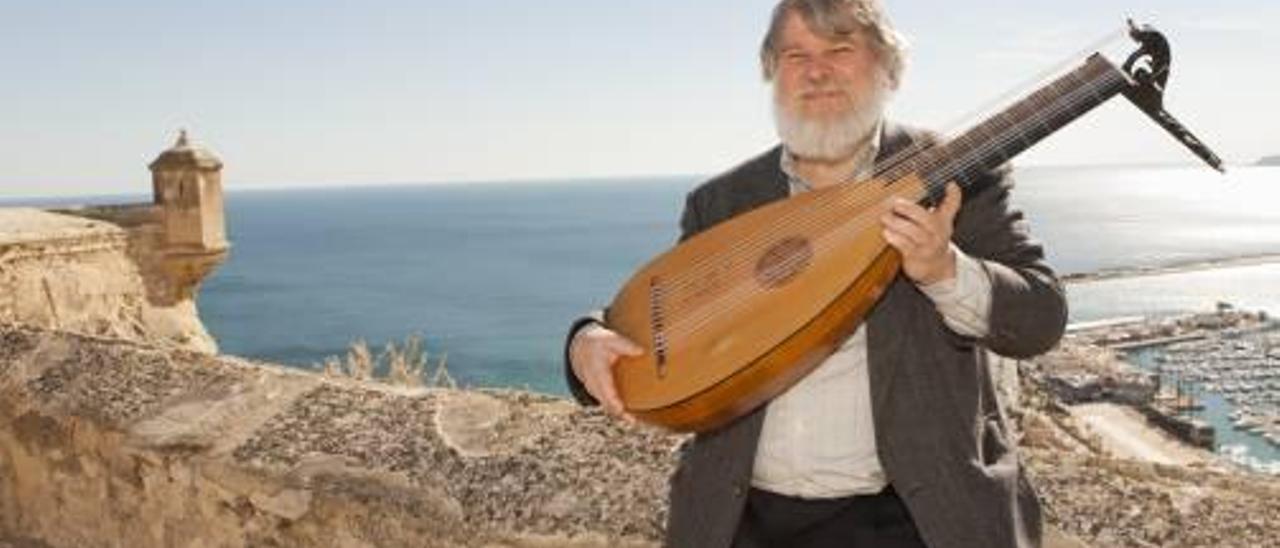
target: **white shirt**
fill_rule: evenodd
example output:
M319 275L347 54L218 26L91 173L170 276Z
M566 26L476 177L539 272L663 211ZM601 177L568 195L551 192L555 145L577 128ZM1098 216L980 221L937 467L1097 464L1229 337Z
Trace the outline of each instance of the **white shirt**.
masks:
M774 492L799 498L828 498L879 492L889 483L877 456L867 364L865 323L818 367L768 404L753 469L752 486ZM959 334L976 337L984 336L989 328L991 281L977 259L967 256L952 244L957 259L956 278L920 287L922 292L933 300L947 326ZM860 156L851 180L864 180L873 173L874 159L879 148L880 131L876 130ZM782 168L789 178L792 195L809 190L811 185L796 176L792 167L794 160L784 149Z

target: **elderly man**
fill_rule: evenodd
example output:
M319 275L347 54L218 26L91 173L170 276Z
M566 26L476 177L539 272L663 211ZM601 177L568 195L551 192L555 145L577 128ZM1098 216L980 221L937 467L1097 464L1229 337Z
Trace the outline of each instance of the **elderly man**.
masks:
M700 433L684 447L671 486L668 546L684 548L769 547L1004 547L1040 545L1042 511L1022 471L995 395L984 348L1011 357L1026 357L1049 350L1063 334L1066 312L1063 294L1038 245L1030 241L1020 214L1008 206L1009 183L1002 173L992 173L964 195L954 184L934 209L901 200L881 219L885 239L903 255L903 271L859 329L813 372L764 406L718 430ZM875 0L783 0L776 8L761 51L764 77L773 84L776 125L783 144L699 186L689 194L681 221L682 239L770 201L834 184L857 184L900 150L929 143L930 136L882 121L883 106L898 85L903 66L902 43ZM600 404L610 413L631 421L617 397L611 368L621 355L636 355L644 350L607 328L598 314L575 321L566 344L566 375L572 391L584 404Z

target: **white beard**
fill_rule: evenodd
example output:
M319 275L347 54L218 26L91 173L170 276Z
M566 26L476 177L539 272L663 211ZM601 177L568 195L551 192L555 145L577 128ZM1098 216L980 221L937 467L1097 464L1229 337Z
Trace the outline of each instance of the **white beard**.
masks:
M773 109L778 136L789 151L796 156L805 159L823 161L837 161L850 157L876 128L883 114L884 108L892 94L890 87L881 81L872 86L872 94L844 113L829 117L809 118L794 112L775 94Z

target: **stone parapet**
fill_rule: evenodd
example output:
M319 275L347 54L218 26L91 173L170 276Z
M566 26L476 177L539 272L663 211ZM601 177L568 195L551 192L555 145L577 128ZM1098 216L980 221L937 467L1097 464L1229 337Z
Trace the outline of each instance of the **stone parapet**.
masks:
M515 391L409 388L355 381L248 360L20 326L0 325L0 542L22 538L18 546L83 547L310 546L623 547L659 546L666 514L666 493L681 437L627 425L561 398ZM1087 436L1054 412L1049 395L1027 386L1022 395L1023 459L1045 502L1047 546L1265 546L1280 523L1280 480L1254 474L1199 467L1169 467L1112 458L1079 441Z
M53 546L402 546L569 547L657 546L665 518L665 495L678 437L621 425L598 412L555 397L518 392L416 389L364 383L250 361L19 326L0 326L0 538L32 538Z
M193 294L201 279L174 276L153 206L146 205L86 209L84 214L24 208L0 208L0 321L170 345L215 354L218 346L198 318Z

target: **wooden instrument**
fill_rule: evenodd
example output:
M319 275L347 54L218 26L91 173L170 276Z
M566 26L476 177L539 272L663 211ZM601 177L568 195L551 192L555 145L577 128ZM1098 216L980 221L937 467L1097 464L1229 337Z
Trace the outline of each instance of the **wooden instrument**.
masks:
M640 420L678 431L706 431L745 414L785 390L817 366L851 335L899 271L901 256L883 240L879 219L888 198L896 196L932 204L950 180L964 186L1118 94L1125 94L1215 167L1221 167L1217 158L1160 107L1169 61L1167 41L1154 29L1133 27L1130 34L1143 46L1120 68L1099 54L954 139L927 149L911 149L878 166L873 180L827 187L757 208L694 236L646 264L621 288L607 312L606 325L647 349L641 358L623 358L615 367L615 377L624 407Z

